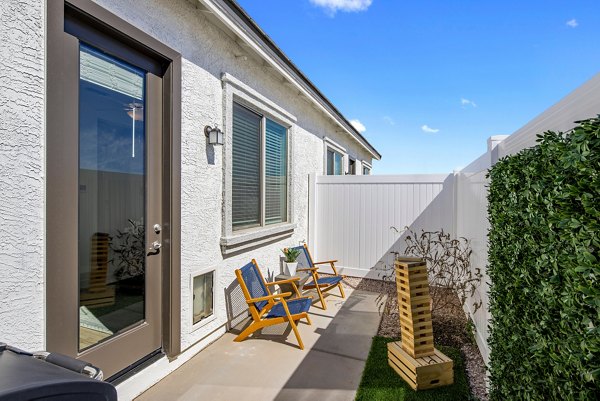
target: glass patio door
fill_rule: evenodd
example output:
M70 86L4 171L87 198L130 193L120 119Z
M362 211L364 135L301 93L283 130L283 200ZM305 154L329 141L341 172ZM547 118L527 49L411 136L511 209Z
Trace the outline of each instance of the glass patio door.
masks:
M160 203L161 113L161 78L82 42L79 45L79 70L78 189L77 247L78 261L78 353L81 358L98 365L109 376L119 371L161 347L160 312L160 262L161 232Z
M45 329L46 349L88 361L101 368L106 378L115 378L161 352L174 356L180 352L179 299L179 152L180 54L90 0L55 0L47 3L46 84L46 220Z

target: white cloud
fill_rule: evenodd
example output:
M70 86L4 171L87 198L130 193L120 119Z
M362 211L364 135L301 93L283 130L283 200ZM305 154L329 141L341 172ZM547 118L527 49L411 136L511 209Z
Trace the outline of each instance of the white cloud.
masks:
M421 128L423 132L430 133L435 133L439 132L439 129L435 129L430 127L427 125L423 125Z
M358 12L367 10L372 3L373 0L309 0L313 5L324 8L329 14L333 16L337 11L350 12Z
M365 131L366 131L366 127L357 119L352 119L354 120L350 120L351 125L359 132L361 133Z
M389 116L383 116L383 120L390 125L394 126L395 125L395 121Z
M574 18L572 19L567 21L566 24L568 26L572 28L576 28L578 25L578 23L576 19Z
M461 104L463 107L464 108L467 106L471 106L475 108L477 107L477 104L473 101L465 98L461 98Z

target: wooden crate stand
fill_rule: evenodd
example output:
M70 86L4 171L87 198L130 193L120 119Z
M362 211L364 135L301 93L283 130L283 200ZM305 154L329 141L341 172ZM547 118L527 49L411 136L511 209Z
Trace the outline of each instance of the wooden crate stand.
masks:
M414 358L409 355L402 347L400 342L392 342L388 344L388 362L391 367L415 390L429 389L449 385L453 383L453 361L435 348L434 354L428 357Z
M395 268L401 332L401 341L388 344L388 363L414 390L433 388L453 384L453 361L434 348L431 315L431 300L429 290L427 266L425 259L404 257L396 259Z

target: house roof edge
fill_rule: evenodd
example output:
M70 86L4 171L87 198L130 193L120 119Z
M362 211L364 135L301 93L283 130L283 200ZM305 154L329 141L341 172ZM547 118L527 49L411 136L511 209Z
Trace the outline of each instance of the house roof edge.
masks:
M263 50L265 54L269 56L296 81L297 84L303 88L318 105L326 110L337 123L341 127L358 142L377 160L381 160L381 155L360 132L358 132L346 118L333 104L308 78L258 25L235 0L197 0L206 5L211 4L215 6L233 23L240 29Z

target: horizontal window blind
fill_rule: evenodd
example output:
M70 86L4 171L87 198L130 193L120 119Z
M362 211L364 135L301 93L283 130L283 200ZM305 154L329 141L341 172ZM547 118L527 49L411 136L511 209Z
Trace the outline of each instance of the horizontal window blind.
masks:
M104 54L98 50L82 44L80 47L80 79L123 94L139 100L143 100L144 80L145 76L144 72L129 65Z
M279 223L287 220L287 129L283 126L267 119L265 133L265 223L270 224Z
M232 226L233 230L249 227L261 225L261 210L260 197L261 189L260 182L261 134L261 116L239 105L234 103L233 108L232 163Z

